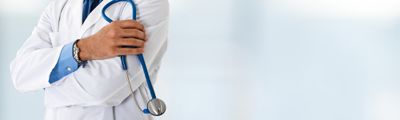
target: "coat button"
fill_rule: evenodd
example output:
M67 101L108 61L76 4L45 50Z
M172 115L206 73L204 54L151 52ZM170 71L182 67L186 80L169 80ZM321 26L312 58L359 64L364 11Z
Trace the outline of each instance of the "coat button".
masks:
M67 70L71 72L72 70L73 69L69 66L68 65Z

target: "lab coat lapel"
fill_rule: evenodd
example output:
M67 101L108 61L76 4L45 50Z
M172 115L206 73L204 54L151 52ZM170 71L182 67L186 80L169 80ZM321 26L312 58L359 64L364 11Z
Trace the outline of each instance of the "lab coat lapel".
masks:
M103 0L88 16L85 21L82 25L80 29L80 37L82 37L88 29L89 29L102 18L101 9L102 11L103 7L111 0ZM81 12L79 13L82 13L82 4L81 7Z

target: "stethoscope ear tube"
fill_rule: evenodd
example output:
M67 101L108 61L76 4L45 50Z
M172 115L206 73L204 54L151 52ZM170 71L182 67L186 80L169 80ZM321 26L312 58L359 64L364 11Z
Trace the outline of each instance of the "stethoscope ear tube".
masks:
M160 99L157 98L152 84L150 78L148 71L143 54L138 54L137 56L139 61L140 61L146 80L146 82L150 92L151 98L152 99L147 102L147 109L144 109L143 112L146 113L156 116L159 116L166 112L166 106L164 102ZM112 5L118 2L127 2L131 5L132 9L132 19L135 20L136 20L136 6L133 0L112 0L103 7L102 11L102 15L105 20L110 23L113 21L113 20L106 15L106 10ZM126 71L128 68L126 58L126 56L120 56L121 61L122 69Z

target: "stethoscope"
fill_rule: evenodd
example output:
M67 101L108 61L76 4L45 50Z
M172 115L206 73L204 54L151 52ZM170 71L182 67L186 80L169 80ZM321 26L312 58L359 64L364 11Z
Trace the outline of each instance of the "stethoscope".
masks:
M147 67L146 66L143 54L138 54L137 56L140 62L145 75L146 81L147 84L151 95L151 99L147 102L147 108L143 109L143 112L146 114L150 114L154 116L159 116L166 112L166 106L164 102L156 97L154 89L152 84L150 80L150 78ZM105 20L110 23L113 21L113 20L108 17L105 13L106 10L112 5L118 2L125 2L129 3L132 7L132 19L135 20L136 20L136 14L137 16L136 10L136 6L133 0L112 0L103 7L102 11L102 15ZM130 89L132 98L134 98L133 91L129 77L128 68L126 58L126 56L120 56L122 67L123 70L126 71L126 76Z

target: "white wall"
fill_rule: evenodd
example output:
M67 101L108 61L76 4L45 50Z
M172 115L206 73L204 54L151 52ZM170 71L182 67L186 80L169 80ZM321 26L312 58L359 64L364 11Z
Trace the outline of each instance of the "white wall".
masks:
M157 95L166 100L168 107L167 113L161 118L174 120L288 120L400 120L400 54L400 40L400 13L399 2L395 0L241 0L170 0L171 12L169 48L164 61L156 88ZM21 44L29 34L47 1L23 1L32 3L16 8L11 6L22 5L15 1L0 0L0 7L0 75L0 95L0 119L4 120L25 119L41 119L43 115L43 97L41 92L22 94L15 91L12 86L8 70L10 61Z

